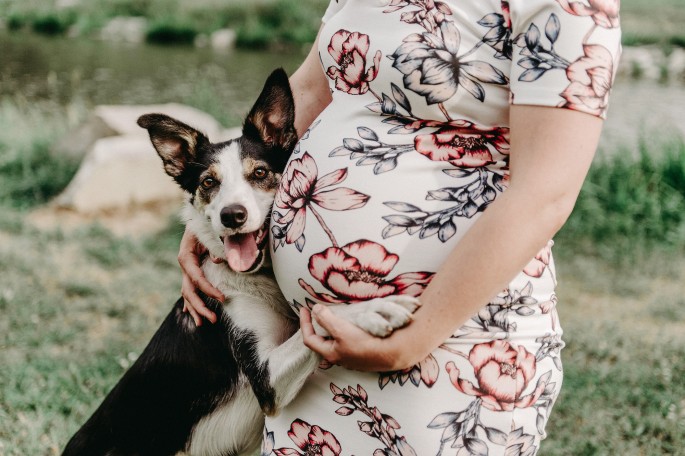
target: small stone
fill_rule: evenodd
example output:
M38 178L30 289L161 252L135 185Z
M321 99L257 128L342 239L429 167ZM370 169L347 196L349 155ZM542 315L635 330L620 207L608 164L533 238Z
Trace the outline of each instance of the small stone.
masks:
M148 23L147 19L140 17L128 17L120 16L112 19L104 26L100 32L100 38L107 41L125 42L134 43L140 43L144 42Z
M627 47L623 49L618 73L622 76L634 77L640 79L657 80L662 77L662 67L664 60L664 56L660 49L644 46L638 47Z
M231 29L221 29L216 31L211 34L210 39L211 47L216 50L226 50L234 48L236 41L237 36L235 31Z
M181 201L183 193L178 185L164 172L161 159L157 155L148 138L144 136L116 136L98 140L84 160L76 175L67 187L54 202L60 207L69 209L81 213L90 213L158 202L172 199Z
M672 52L669 57L667 66L669 75L669 77L676 79L685 77L685 49L679 48L675 48Z
M60 9L66 9L76 7L81 5L81 0L56 0L55 3L55 8L59 10Z
M183 191L164 171L162 162L149 140L148 132L136 124L137 118L146 113L164 113L198 129L204 133L214 142L234 138L240 135L240 128L226 130L211 116L194 108L178 104L160 105L114 106L98 106L89 120L72 134L61 145L63 153L68 153L72 156L85 155L75 176L67 187L53 202L56 207L84 214L90 214L114 210L122 210L133 207L182 200Z
M223 134L223 127L212 116L192 107L174 103L169 104L147 105L101 105L96 107L88 119L58 142L52 150L53 154L78 158L82 158L98 139L120 135L133 135L146 136L146 132L137 125L136 120L142 115L148 113L163 113L182 121L202 131L211 139L218 137Z

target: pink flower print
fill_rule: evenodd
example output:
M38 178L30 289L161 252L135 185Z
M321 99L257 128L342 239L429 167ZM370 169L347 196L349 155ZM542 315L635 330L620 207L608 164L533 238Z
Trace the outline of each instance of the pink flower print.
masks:
M316 425L313 426L302 420L296 419L292 423L288 434L291 439L297 446L299 450L290 448L285 448L275 449L274 451L277 456L301 455L306 456L338 456L341 452L341 446L336 437L331 433L323 429Z
M542 302L539 304L541 311L543 314L547 314L554 310L556 308L558 301L556 294L552 294L549 300L547 301Z
M273 218L276 223L285 225L285 242L289 244L295 243L300 251L304 243L303 235L306 224L307 209L313 210L312 203L329 210L341 211L359 208L365 205L368 200L369 196L348 188L328 189L332 186L344 181L347 176L347 168L336 170L319 178L317 165L312 156L305 152L301 158L290 161L284 172L280 187L276 195L274 205L279 209L286 210L283 213L276 211Z
M378 50L374 56L373 64L366 71L366 56L370 45L368 35L341 29L332 36L328 49L329 53L333 58L338 66L330 66L327 71L327 75L335 81L335 86L338 90L355 95L366 93L369 89L369 83L375 79L378 73L382 53Z
M309 264L310 274L334 294L320 293L302 279L299 280L299 285L317 300L328 303L348 303L359 302L375 298L380 298L395 294L420 296L434 274L427 272L410 272L401 274L388 280L388 276L399 260L398 256L389 252L380 244L366 240L359 240L341 247L331 247L310 257Z
M501 7L503 15L504 20L504 24L506 28L511 29L511 17L509 1L507 0L502 0L501 3Z
M524 269L523 272L527 275L531 277L538 278L542 276L544 272L550 264L551 256L551 249L554 244L553 241L549 241L547 245L530 261Z
M407 441L405 437L397 434L397 430L401 428L400 424L391 416L382 412L376 407L369 404L367 391L360 385L355 388L351 386L341 389L334 383L330 383L330 389L334 396L332 401L343 405L334 412L340 416L348 416L358 411L367 417L370 421L357 420L358 429L368 436L377 439L383 444L385 448L378 448L373 452L373 456L417 456L415 451Z
M564 10L569 13L578 16L591 16L594 21L598 26L606 28L615 28L619 27L619 20L620 0L587 0L588 5L579 1L557 0Z
M608 100L613 78L613 58L609 50L600 45L583 45L584 56L572 63L566 70L567 77L571 83L561 95L566 101L564 107L589 113L600 116L604 115L608 104Z
M551 319L551 326L552 330L556 330L559 325L559 318L556 309L558 301L557 295L553 293L548 301L544 301L539 304L542 314L549 314Z
M507 438L505 456L524 456L534 454L538 451L535 445L535 437L532 435L523 433L523 428L520 427L510 433Z
M466 120L456 120L445 124L434 133L416 135L414 143L416 151L434 161L448 161L452 164L459 167L480 167L494 162L490 148L491 146L498 152L505 155L509 153L509 128L490 128L481 127Z
M534 391L526 396L522 396L523 392L534 377L536 372L536 360L534 355L530 353L523 347L514 348L509 342L502 340L496 340L491 342L476 345L471 350L468 359L473 367L477 382L477 386L465 379L460 377L460 372L453 361L446 364L446 369L453 385L462 393L478 397L482 400L483 406L494 411L511 411L515 408L525 408L533 405L543 392L550 375L541 377Z
M382 390L389 382L398 383L403 387L408 380L413 384L418 387L421 382L430 388L437 380L439 372L439 366L437 361L433 355L429 354L426 358L417 364L409 368L400 371L379 373L379 386Z

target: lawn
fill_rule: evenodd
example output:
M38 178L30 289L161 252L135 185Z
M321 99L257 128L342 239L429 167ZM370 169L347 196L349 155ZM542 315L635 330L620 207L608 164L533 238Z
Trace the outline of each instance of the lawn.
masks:
M57 455L67 440L136 357L178 295L179 273L175 258L181 227L171 221L168 229L157 236L135 240L116 238L98 226L67 233L35 230L25 220L26 214L4 207L0 230L0 311L4 316L0 324L0 455ZM685 260L675 256L641 258L642 267L618 270L605 261L591 256L574 254L559 241L557 251L560 274L559 305L567 346L564 352L565 385L549 424L549 438L544 442L541 455L685 455L685 298L682 285L685 281Z

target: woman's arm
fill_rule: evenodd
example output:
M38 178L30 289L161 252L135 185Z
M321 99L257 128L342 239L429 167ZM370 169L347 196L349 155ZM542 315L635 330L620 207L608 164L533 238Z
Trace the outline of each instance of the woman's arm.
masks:
M300 137L321 112L331 102L331 94L328 86L328 82L320 63L317 44L319 35L304 61L289 79L295 103L295 129ZM216 315L206 307L203 301L197 293L198 289L214 299L224 301L226 297L205 278L200 267L201 262L200 258L206 251L193 234L186 229L180 244L178 259L182 272L182 287L181 291L184 301L184 310L190 312L197 326L202 325L202 316L212 323L216 322Z
M416 364L442 343L509 283L561 227L571 212L596 150L602 124L601 119L582 113L563 109L531 106L512 106L510 116L511 148L509 188L493 202L458 243L421 296L422 307L416 312L412 323L383 340L371 337L353 325L337 317L324 306L315 306L313 313L318 322L332 334L332 339L324 339L313 332L308 311L301 312L301 323L305 344L331 362L357 370L383 371L404 369Z
M327 78L322 67L318 50L318 45L320 29L316 39L307 56L301 65L291 76L289 80L295 103L295 126L299 138L332 100Z

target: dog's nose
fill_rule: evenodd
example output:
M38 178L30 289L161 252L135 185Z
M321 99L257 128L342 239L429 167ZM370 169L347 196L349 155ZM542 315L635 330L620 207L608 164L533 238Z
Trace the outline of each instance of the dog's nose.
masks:
M247 218L247 209L243 206L238 204L235 204L225 207L221 210L220 215L221 221L224 226L228 228L237 228L241 226L246 222Z

